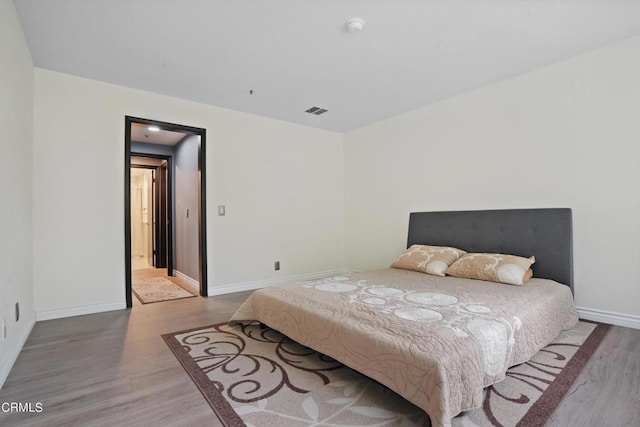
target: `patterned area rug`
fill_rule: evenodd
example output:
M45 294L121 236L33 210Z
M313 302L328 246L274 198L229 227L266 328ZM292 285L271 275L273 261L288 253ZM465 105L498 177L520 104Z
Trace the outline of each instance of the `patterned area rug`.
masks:
M144 304L183 298L194 297L192 293L179 286L165 277L151 277L149 278L144 278L134 279L132 285L132 290L134 294L142 304Z
M240 327L221 324L163 335L164 339L223 424L227 426L430 426L429 418L423 411L380 384L319 353L298 344L272 329L255 325ZM545 423L559 404L608 331L609 325L581 321L575 329L561 333L554 342L540 351L529 361L510 369L505 380L486 389L483 407L460 415L453 419L453 426L539 426Z

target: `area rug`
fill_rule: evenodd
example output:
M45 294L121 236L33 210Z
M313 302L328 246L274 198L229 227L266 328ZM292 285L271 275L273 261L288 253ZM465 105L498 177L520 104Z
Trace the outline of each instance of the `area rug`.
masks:
M424 412L385 387L326 356L300 345L274 330L256 325L236 326L220 324L161 335L201 392L223 425L256 427L301 426L430 426L429 418ZM453 426L543 426L570 388L608 331L609 325L580 321L575 329L561 333L554 342L540 351L529 361L510 369L505 380L486 389L483 407L460 415L453 419Z
M183 298L194 297L195 295L179 286L165 277L155 277L134 279L132 285L132 290L134 294L142 304L145 304Z

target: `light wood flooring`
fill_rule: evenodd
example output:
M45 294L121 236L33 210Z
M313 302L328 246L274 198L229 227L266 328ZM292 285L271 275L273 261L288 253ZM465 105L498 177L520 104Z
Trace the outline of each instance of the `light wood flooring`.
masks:
M212 411L186 373L161 338L161 334L226 321L251 292L204 298L199 297L137 306L130 309L41 322L37 323L0 393L0 402L42 402L44 411L38 414L11 414L0 412L0 426L215 426L220 425ZM610 332L550 422L551 426L640 426L640 331L616 326Z

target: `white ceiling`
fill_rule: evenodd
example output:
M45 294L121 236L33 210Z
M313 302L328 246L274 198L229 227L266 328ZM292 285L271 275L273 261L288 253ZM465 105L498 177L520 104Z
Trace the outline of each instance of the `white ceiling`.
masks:
M131 140L134 141L146 143L150 143L173 146L182 140L187 134L168 130L161 129L160 131L149 131L149 125L133 122L135 123L131 123Z
M640 34L640 0L344 0L94 0L14 0L35 62L38 67L340 132L346 131L386 118ZM355 16L365 19L365 29L357 34L346 31L345 22ZM313 105L330 110L318 117L303 112Z

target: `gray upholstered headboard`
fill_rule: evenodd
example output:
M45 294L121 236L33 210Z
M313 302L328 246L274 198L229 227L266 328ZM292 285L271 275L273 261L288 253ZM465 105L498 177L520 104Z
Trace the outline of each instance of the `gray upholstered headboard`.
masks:
M528 257L533 255L537 258L533 267L535 277L551 279L568 286L573 290L572 212L568 207L556 209L522 209L438 212L419 212L410 214L408 241L407 247L416 244L457 247L468 252L481 252L510 254Z

